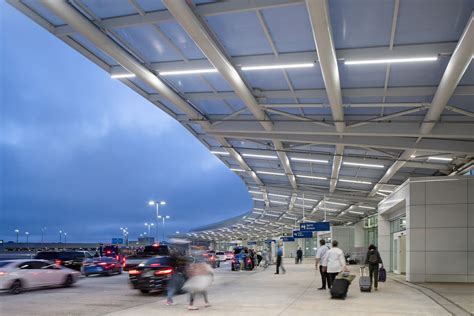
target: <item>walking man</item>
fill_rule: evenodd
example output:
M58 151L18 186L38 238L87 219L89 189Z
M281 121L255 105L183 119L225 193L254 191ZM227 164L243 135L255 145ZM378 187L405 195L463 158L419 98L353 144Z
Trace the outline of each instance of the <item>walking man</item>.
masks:
M297 255L296 262L297 264L302 262L303 254L301 247L299 247L297 251Z
M278 245L277 254L276 271L275 275L276 274L279 274L279 269L281 268L283 273L283 275L286 271L284 267L283 268L282 258L283 254L283 250L281 244Z
M316 254L316 268L319 268L320 273L322 282L322 286L317 290L325 290L326 288L326 283L328 284L328 288L331 288L331 285L329 281L329 277L327 273L327 257L326 255L329 249L325 244L325 240L321 239L319 243L320 243L320 247L318 247Z

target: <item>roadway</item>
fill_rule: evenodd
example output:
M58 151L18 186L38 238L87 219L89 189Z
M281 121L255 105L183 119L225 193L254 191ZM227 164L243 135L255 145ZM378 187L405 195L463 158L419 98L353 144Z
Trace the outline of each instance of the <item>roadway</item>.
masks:
M204 313L212 315L311 315L318 311L323 312L327 315L339 315L344 314L359 315L450 315L445 309L418 290L390 280L380 286L379 292L359 293L357 278L350 288L348 297L345 301L331 300L327 291L317 291L321 280L308 259L305 264L295 265L293 260L286 262L287 274L274 275L274 265L263 271L253 271L231 272L228 264L224 264L216 270L215 282L209 291L210 308L202 308L198 311L187 311L187 295L176 296L177 306L164 306L165 296L161 294L143 295L129 287L127 274L108 277L96 277L82 278L75 287L41 290L28 292L18 295L0 294L0 315L130 315L178 315L191 313L198 314ZM196 306L203 307L202 297L197 297Z

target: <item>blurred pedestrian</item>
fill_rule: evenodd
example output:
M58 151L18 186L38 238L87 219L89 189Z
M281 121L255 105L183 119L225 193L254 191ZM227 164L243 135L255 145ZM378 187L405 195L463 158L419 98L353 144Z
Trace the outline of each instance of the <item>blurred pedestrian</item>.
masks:
M328 286L331 287L338 273L342 272L347 270L345 257L343 251L338 247L338 243L335 239L332 243L332 248L326 252L327 260L327 272L329 276L329 282Z
M276 270L275 274L279 274L280 267L281 269L283 273L283 275L286 271L283 265L282 259L283 253L283 249L281 244L279 244L277 250L277 255Z
M204 307L210 307L208 299L207 290L212 283L214 274L213 269L206 263L195 263L190 265L187 271L189 278L183 286L183 290L189 292L189 303L188 310L198 310L199 308L194 305L194 301L196 294L201 294L203 297L205 303Z
M171 306L176 304L173 300L173 298L177 292L181 289L183 285L185 280L182 269L187 267L186 263L186 259L181 255L178 252L172 251L169 258L168 264L173 268L173 272L167 284L167 299L165 304Z
M316 268L319 268L320 273L322 282L322 286L317 290L325 290L326 288L326 284L327 282L329 289L331 285L330 286L329 277L327 273L327 255L326 255L329 250L328 246L325 244L325 240L321 239L319 243L320 243L320 248L319 246L316 252L316 263L315 261Z
M374 288L376 292L378 288L379 270L379 264L383 264L380 254L377 249L378 248L374 245L372 244L368 247L368 251L366 255L365 264L369 266L369 275L371 283L371 288L374 287Z

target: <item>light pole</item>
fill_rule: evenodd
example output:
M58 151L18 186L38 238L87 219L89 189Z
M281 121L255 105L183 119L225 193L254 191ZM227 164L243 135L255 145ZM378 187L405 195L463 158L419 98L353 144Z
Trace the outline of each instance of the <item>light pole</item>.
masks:
M147 203L151 206L153 206L153 204L156 208L156 212L157 224L160 217L159 212L159 206L162 205L166 205L166 202L164 201L150 201ZM156 227L156 238L158 241L158 224Z
M59 243L63 242L62 241L62 230L59 230Z
M46 227L42 227L44 228L41 228L41 241L43 247L44 241L44 233L46 229Z
M25 232L26 238L27 247L28 249L29 239L29 232Z
M148 235L152 234L151 233L150 231L152 226L154 226L154 223L149 223L151 224L148 223L143 224L147 227L148 227Z
M20 242L19 241L19 229L16 229L14 230L16 234L16 243Z
M67 234L68 233L64 232L64 242L67 243Z
M166 215L168 216L162 216L160 215L157 217L162 219L163 227L163 242L165 239L165 218L166 220L170 219L170 216Z

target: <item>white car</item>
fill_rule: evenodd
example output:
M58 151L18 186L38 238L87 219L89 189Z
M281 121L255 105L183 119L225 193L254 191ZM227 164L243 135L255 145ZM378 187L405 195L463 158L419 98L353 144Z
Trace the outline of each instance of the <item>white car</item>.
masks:
M45 260L31 259L22 259L20 260L10 260L0 261L0 291L8 291L13 294L18 294L25 290L45 287L60 286L70 286L75 283L80 275L79 272L63 267L59 266L54 263Z
M226 257L225 253L221 251L217 251L219 252L216 252L216 256L218 261L223 262L225 262L227 258Z

